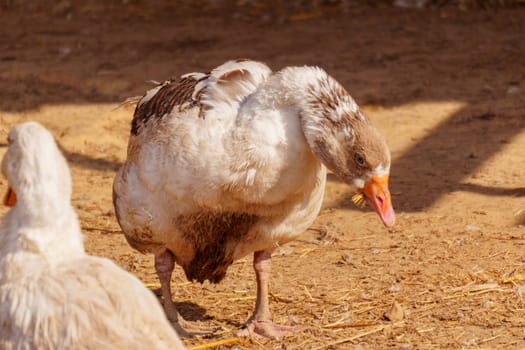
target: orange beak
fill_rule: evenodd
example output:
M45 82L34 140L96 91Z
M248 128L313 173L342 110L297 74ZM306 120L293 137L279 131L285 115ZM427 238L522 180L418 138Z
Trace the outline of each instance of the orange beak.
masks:
M3 200L3 204L7 206L11 207L15 206L16 202L16 195L14 191L9 187L8 188L7 192L5 195Z
M376 212L385 226L390 227L395 224L395 213L391 201L391 196L388 187L389 174L380 177L378 176L373 176L365 185L363 192L366 197L368 203Z

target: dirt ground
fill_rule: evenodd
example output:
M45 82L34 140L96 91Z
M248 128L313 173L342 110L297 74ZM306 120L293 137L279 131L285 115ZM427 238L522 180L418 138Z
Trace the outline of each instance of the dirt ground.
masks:
M158 286L152 259L129 248L116 222L111 197L112 180L125 155L133 109L117 107L125 98L141 94L152 85L147 80L162 80L188 72L207 71L230 58L247 57L266 62L275 70L290 65L320 65L344 85L387 138L393 156L391 184L398 225L386 230L372 211L354 207L348 187L330 174L323 208L313 227L299 240L280 248L274 255L271 306L275 322L302 325L305 330L280 340L248 339L222 348L259 349L516 349L525 347L525 8L461 10L451 5L439 8L403 8L380 4L365 6L353 1L295 5L281 1L278 9L247 1L176 1L85 1L80 5L72 1L36 2L14 0L1 2L0 69L0 156L6 151L5 136L10 127L25 120L38 120L52 131L68 159L74 178L73 203L80 217L88 253L108 257L143 280L151 290ZM223 329L210 337L183 340L188 347L228 338L252 313L255 296L255 280L250 256L234 263L220 285L189 283L178 268L172 281L176 302L184 317L199 324ZM399 309L389 320L384 315L395 302ZM5 190L5 179L0 179L0 189Z

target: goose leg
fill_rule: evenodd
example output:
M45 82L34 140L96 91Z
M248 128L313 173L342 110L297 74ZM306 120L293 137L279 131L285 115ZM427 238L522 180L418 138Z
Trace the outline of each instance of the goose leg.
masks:
M170 321L177 322L180 316L179 316L175 306L172 299L171 286L171 278L173 270L174 270L175 262L173 254L168 250L163 250L163 251L155 255L155 269L160 281L161 287L161 293L163 300L163 304L166 315Z
M168 250L166 249L155 255L155 269L160 281L164 309L167 317L173 325L179 336L184 337L190 337L193 335L185 329L185 321L178 312L172 299L171 286L171 279L175 264L174 255Z
M271 270L271 253L267 251L259 251L254 253L254 260L253 264L256 276L257 284L257 294L255 310L251 318L247 321L246 328L239 332L239 335L247 336L253 333L270 338L279 338L291 332L296 332L301 330L301 327L296 327L280 325L275 324L271 321L271 317L269 309L269 296L268 287Z
M168 250L166 249L155 255L155 269L160 281L164 309L167 317L171 322L180 337L192 337L195 335L203 335L212 333L214 330L195 327L190 326L178 312L172 299L171 286L171 278L175 263L174 255Z
M169 250L166 249L155 255L155 269L160 281L161 287L161 291L164 309L167 317L173 324L175 329L180 336L186 337L190 336L186 330L182 326L179 322L183 320L177 311L174 303L172 299L171 286L171 277L175 264L175 260L173 254Z

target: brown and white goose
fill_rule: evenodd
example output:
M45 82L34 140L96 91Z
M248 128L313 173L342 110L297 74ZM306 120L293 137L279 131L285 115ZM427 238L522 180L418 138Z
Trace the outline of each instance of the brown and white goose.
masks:
M181 332L184 322L177 312L171 297L170 279L175 263L181 266L189 280L220 282L232 262L253 252L257 287L255 310L244 333L252 332L271 337L278 337L292 328L271 323L268 302L268 286L271 252L278 247L295 239L311 225L319 212L323 198L327 168L357 191L360 200L368 202L386 226L394 225L395 217L388 188L390 153L384 138L365 116L345 89L322 69L315 67L290 67L274 73L265 64L248 60L228 61L208 73L194 73L183 75L179 80L169 80L146 92L136 107L132 123L127 159L117 174L114 183L114 203L119 223L129 243L140 252L155 254L155 267L160 279L165 311Z
M77 217L70 203L71 191L71 179L69 169L52 136L43 126L34 122L27 122L14 127L8 134L8 149L2 161L2 171L8 181L9 190L4 198L4 203L12 207L4 217L0 228L0 349L184 349L155 296L136 278L107 259L87 255L84 250L82 235Z

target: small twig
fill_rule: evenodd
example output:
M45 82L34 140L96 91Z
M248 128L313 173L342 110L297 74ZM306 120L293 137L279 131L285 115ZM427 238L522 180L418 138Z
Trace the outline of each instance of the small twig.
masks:
M419 334L433 331L436 328L428 328L424 329L416 329L416 330Z
M244 296L246 297L241 297L229 298L226 300L231 301L238 301L247 300L251 300L255 299L255 296Z
M473 292L467 291L463 293L460 294L443 297L443 300L447 300L459 298L464 297L475 296L492 292L506 292L507 290L500 288L492 288L494 289L489 289L481 290Z
M315 348L314 349L314 350L318 350L327 348L332 346L337 345L344 343L350 342L368 335L379 332L383 330L389 326L383 325L380 326L365 332L363 332L351 337L337 340L332 342L327 343L322 346Z
M354 314L358 314L365 313L365 312L378 308L375 306L368 306L370 307L362 308L363 309L353 311Z
M480 343L485 343L493 340L498 338L502 336L501 332L500 334L498 334L494 336L480 340L479 343L482 344Z
M233 338L229 338L217 341L207 343L190 347L187 348L187 350L198 350L207 349L224 345L239 343L240 343L244 345L248 342L244 339L243 339L236 337L231 337Z
M306 249L299 257L299 258L303 258L304 257L310 253L316 250L317 249L319 248L317 247L313 247L315 248Z
M269 295L275 300L279 302L290 303L295 303L295 301L293 300L287 299L277 295L270 292L269 291Z
M506 284L510 283L514 285L516 285L516 281L520 282L524 280L525 280L525 275L521 274L522 273L518 273L506 278L505 277L502 281L502 283Z
M455 343L456 342L459 342L459 339L461 339L461 337L467 332L463 331L458 335L458 336L454 338Z
M326 325L320 326L323 328L349 328L368 327L373 326L378 324L368 323L346 323L341 321L337 321Z
M491 259L497 256L501 255L505 255L509 252L507 251L500 251L502 252L498 252L491 255L484 259Z
M338 301L349 299L347 298L352 295L352 292L347 292L342 296L335 299Z
M106 233L120 233L123 231L107 228L98 227L92 226L87 226L83 225L82 227L81 225L81 229L87 231L103 231Z
M304 284L303 286L304 290L308 297L309 297L310 301L314 301L314 300L311 294L308 289Z

